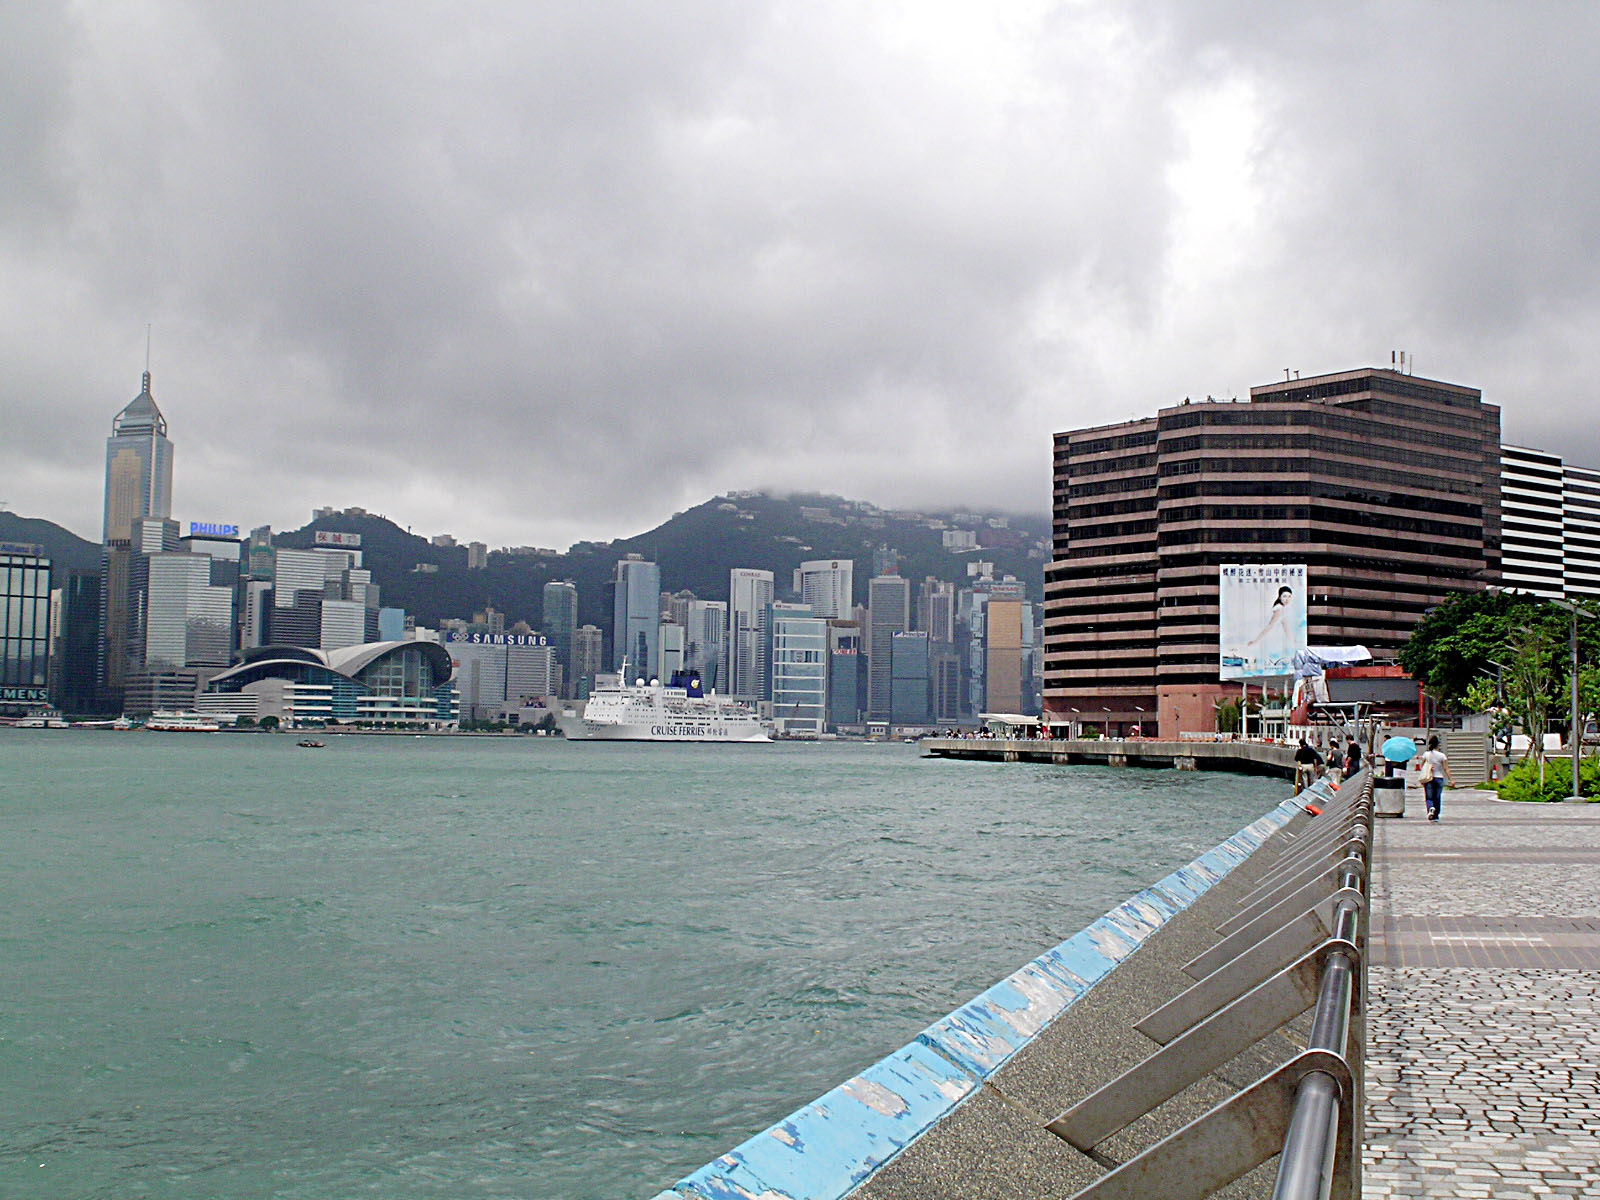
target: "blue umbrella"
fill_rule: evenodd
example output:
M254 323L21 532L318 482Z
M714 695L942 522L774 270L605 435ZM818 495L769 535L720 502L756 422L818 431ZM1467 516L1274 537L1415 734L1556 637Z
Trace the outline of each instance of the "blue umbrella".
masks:
M1411 738L1396 736L1386 740L1381 749L1382 756L1390 762L1399 764L1409 762L1417 753L1417 745Z

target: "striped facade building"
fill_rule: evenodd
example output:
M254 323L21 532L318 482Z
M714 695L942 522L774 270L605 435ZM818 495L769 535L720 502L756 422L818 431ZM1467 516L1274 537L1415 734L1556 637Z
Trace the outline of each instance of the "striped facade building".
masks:
M1549 598L1574 597L1600 598L1600 471L1566 464L1559 455L1526 447L1506 446L1502 448L1503 536L1503 586Z
M1049 716L1122 733L1137 723L1149 734L1153 716L1162 736L1212 728L1215 704L1238 687L1218 680L1219 568L1224 563L1305 563L1310 644L1366 644L1377 658L1394 657L1421 616L1451 593L1501 582L1500 411L1473 388L1373 368L1253 387L1248 402L1184 402L1140 420L1057 434L1054 443L1054 552L1045 574L1044 703Z

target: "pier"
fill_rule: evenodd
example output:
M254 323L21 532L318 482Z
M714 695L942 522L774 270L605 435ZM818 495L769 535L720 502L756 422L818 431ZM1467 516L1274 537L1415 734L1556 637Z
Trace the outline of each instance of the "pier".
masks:
M924 753L936 757L993 761L1104 765L1189 770L1219 770L1294 778L1294 746L1258 741L1167 740L1106 738L1090 739L992 738L965 737L957 738L931 737L920 741Z

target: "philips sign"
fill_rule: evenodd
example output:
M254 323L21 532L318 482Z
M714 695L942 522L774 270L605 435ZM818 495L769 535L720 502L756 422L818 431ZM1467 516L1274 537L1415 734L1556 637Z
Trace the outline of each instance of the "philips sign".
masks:
M189 525L189 537L204 536L231 538L239 538L239 527L235 525L192 521Z

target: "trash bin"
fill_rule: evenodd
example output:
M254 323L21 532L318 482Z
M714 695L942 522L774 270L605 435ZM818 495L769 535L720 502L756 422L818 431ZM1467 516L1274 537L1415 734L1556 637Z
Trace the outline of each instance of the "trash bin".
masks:
M1381 768L1373 777L1373 791L1374 815L1379 816L1405 817L1405 765L1381 760Z
M1378 763L1374 765L1375 773L1373 783L1374 815L1381 816L1405 817L1406 767L1417 752L1415 742L1405 737L1391 737L1383 743Z

